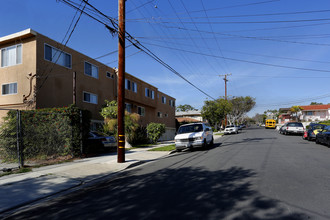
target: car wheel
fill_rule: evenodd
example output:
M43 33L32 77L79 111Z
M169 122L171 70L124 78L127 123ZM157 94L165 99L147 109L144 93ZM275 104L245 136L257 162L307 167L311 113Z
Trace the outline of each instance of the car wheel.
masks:
M321 144L320 143L317 137L315 140L316 145L317 144Z
M214 145L214 140L212 136L212 139L209 145L212 146Z
M308 136L307 139L309 141L311 141L311 137Z
M204 140L202 145L202 149L206 149L207 147L207 143L205 139Z
M178 149L175 151L180 152L182 151L182 149Z

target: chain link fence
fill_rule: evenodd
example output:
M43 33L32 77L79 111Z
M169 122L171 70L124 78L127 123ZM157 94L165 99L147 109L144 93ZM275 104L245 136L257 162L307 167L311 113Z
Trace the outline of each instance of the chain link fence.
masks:
M75 156L84 154L83 153L82 112L61 112L57 113L53 112L33 111L27 111L0 109L0 115L5 117L0 118L0 169L3 171L14 168L26 166L33 166L59 162L65 160L71 159Z

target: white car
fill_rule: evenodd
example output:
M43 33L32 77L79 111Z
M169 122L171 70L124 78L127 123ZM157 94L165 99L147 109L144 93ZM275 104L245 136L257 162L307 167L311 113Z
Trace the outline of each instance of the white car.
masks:
M187 148L192 149L196 147L200 147L204 148L208 145L213 145L214 141L213 137L213 133L212 129L208 124L204 123L191 123L193 124L188 124L180 126L178 130L177 134L175 137L175 141L176 151L180 151Z
M238 134L239 130L239 128L235 125L230 125L226 126L226 127L224 131L224 134Z

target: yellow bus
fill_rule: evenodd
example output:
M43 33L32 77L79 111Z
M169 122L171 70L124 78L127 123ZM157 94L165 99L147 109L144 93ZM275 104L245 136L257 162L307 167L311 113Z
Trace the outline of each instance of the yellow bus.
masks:
M271 128L275 129L276 127L276 121L273 119L267 119L265 123L265 127L266 129Z

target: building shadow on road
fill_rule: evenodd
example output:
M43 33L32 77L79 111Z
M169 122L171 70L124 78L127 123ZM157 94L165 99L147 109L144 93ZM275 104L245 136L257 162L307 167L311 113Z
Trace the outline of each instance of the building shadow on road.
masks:
M10 217L14 219L60 219L180 219L233 219L237 220L244 219L302 219L305 215L301 213L288 213L276 200L264 197L254 190L251 181L256 175L255 171L238 167L215 171L210 171L202 168L182 167L180 168L167 168L150 172L146 169L139 168L125 173L113 180L109 180L68 195L40 205L30 210L22 212Z

